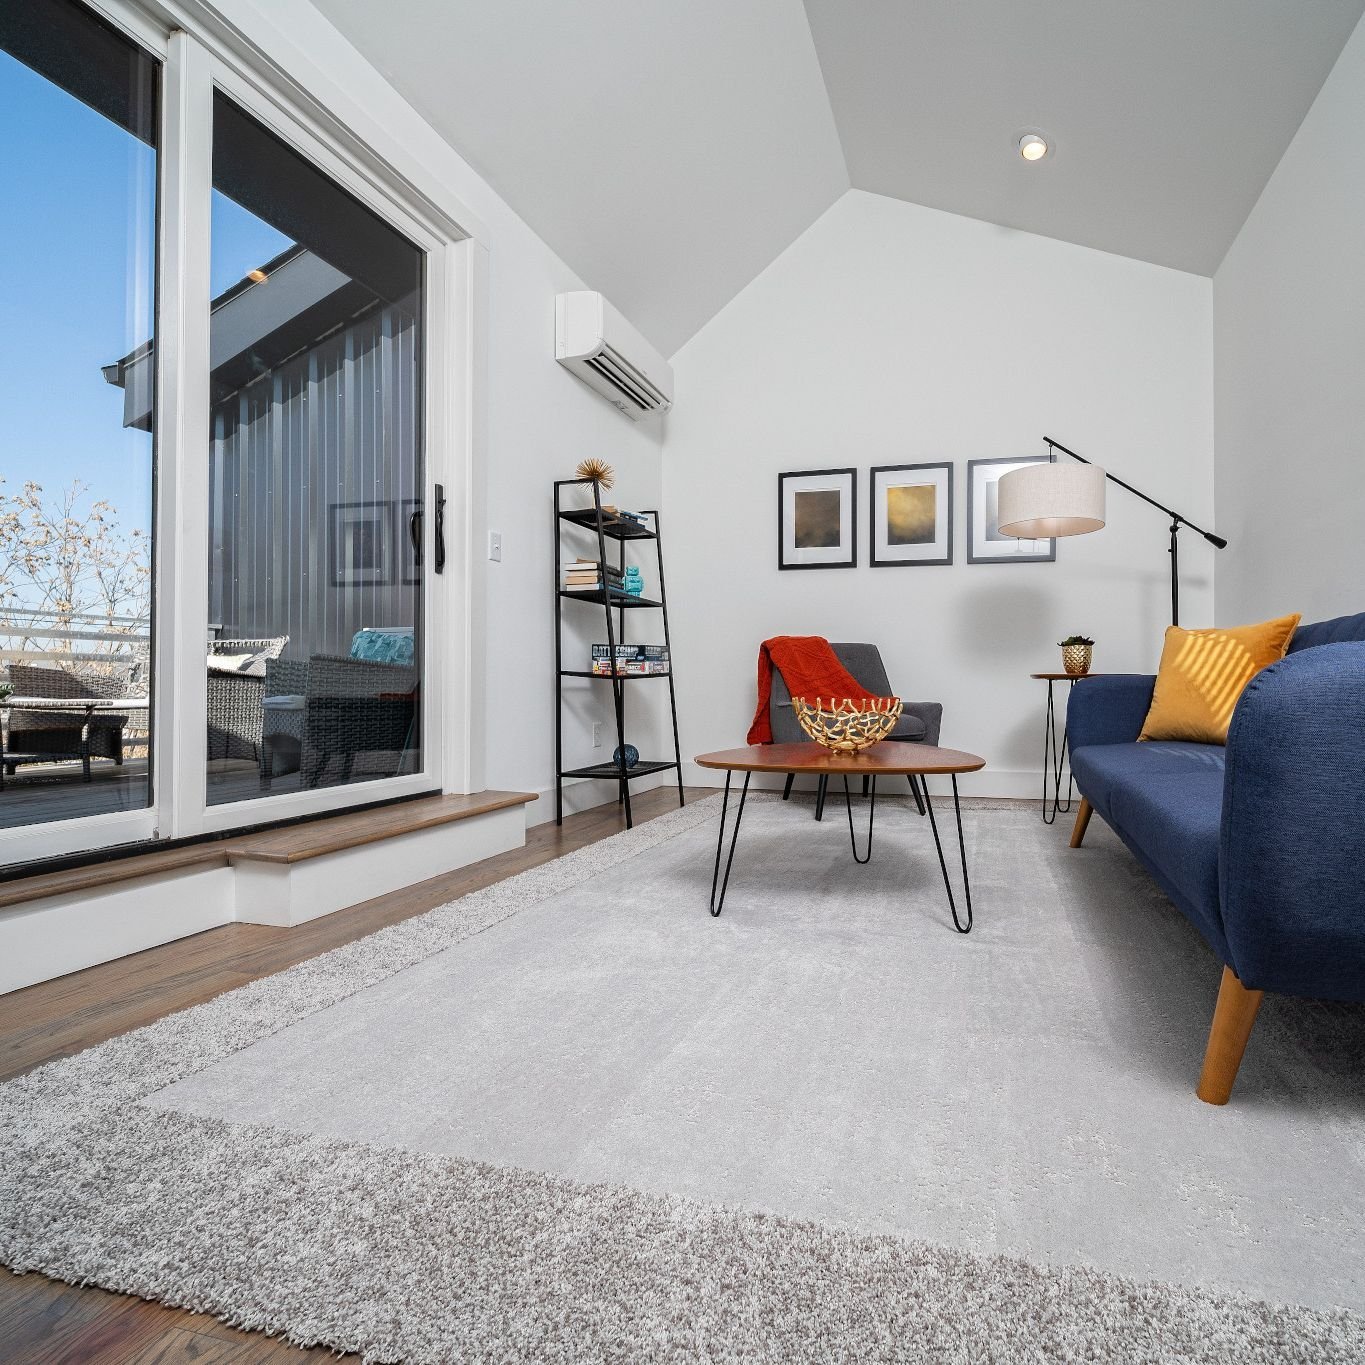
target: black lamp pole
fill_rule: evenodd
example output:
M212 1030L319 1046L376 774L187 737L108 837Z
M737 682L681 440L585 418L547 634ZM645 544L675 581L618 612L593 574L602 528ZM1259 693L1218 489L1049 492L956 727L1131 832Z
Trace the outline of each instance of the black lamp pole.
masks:
M1171 517L1170 532L1172 625L1179 625L1178 546L1178 534L1182 525L1190 528L1218 549L1226 548L1227 540L1198 526L1187 518L1105 470L1106 478ZM1043 437L1049 449L1049 459L1055 461L1057 450L1082 463L1094 463L1051 438Z

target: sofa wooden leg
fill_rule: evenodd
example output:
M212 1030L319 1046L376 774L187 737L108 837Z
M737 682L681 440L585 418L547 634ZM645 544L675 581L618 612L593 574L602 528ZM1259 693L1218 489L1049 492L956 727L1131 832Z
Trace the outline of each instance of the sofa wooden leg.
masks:
M1223 972L1197 1093L1198 1098L1209 1104L1224 1105L1229 1100L1243 1055L1263 997L1263 991L1246 989L1230 967L1225 966Z
M1080 848L1094 809L1086 798L1081 797L1073 830L1070 841L1070 848Z

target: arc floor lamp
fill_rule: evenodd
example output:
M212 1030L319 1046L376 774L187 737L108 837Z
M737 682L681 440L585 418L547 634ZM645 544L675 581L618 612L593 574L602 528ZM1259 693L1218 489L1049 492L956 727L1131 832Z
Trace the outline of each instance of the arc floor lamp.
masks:
M1169 516L1172 625L1179 625L1178 535L1182 526L1188 527L1218 549L1225 548L1228 542L1056 441L1045 437L1049 461L1023 466L1000 477L998 488L998 521L1000 533L1022 539L1043 539L1089 533L1104 528L1106 513L1106 481L1114 483ZM1057 462L1058 451L1079 463L1075 466Z

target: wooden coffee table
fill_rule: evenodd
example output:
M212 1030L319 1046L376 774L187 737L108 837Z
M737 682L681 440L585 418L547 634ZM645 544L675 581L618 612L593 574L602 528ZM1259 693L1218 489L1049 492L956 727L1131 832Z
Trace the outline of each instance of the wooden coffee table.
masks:
M974 921L957 782L957 774L983 769L985 760L974 754L915 743L885 740L857 753L837 753L813 742L750 746L700 755L694 760L699 766L727 772L711 891L710 914L719 917L724 901L751 777L755 773L794 773L842 777L854 860L862 865L871 859L877 777L943 775L951 776L966 912L965 925L960 919L927 785L921 784L954 925L959 934L970 933ZM858 855L848 777L870 779L869 816L865 856ZM745 774L722 879L721 866L732 777L737 771Z

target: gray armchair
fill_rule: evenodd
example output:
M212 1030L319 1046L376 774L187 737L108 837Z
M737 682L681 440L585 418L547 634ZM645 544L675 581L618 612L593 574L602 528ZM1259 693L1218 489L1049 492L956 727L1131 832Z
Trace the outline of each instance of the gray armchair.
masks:
M831 648L850 675L868 691L881 696L894 696L878 647L868 643L832 643ZM892 741L938 745L943 706L936 702L908 702L903 702L902 715L888 738ZM770 700L770 719L774 742L806 742L809 738L796 720L789 690L779 670L774 669ZM816 820L822 819L829 778L821 777L817 791ZM908 780L919 812L924 813L923 799L916 779L911 775ZM795 774L788 774L783 793L784 800L790 796Z

